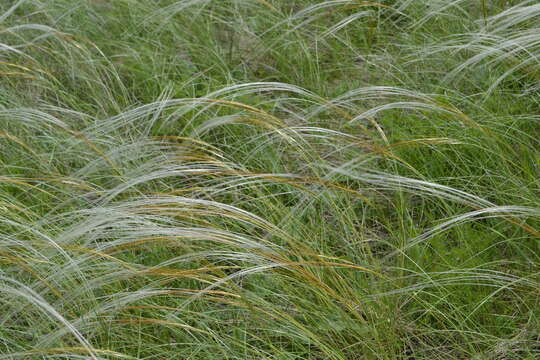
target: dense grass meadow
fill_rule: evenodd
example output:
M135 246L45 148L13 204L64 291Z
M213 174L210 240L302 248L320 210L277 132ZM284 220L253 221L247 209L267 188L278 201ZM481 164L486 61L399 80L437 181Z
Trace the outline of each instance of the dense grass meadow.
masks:
M540 1L489 0L0 0L0 360L30 359L353 360L423 360L452 359L491 360L540 359Z

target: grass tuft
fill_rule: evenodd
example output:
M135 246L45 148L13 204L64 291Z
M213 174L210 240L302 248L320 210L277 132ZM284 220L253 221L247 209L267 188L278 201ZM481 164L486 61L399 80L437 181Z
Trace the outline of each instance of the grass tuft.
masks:
M0 3L0 359L325 359L340 360L363 359L537 359L540 355L540 118L538 113L540 69L540 7L536 1L467 0L297 1L259 0L67 1L8 0Z

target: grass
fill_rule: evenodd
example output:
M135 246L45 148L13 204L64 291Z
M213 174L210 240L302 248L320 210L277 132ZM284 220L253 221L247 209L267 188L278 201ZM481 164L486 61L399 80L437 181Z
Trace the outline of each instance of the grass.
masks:
M539 106L540 8L536 1L466 0L321 1L235 0L116 0L7 0L0 8L0 359L406 359L537 359L540 355L540 119Z

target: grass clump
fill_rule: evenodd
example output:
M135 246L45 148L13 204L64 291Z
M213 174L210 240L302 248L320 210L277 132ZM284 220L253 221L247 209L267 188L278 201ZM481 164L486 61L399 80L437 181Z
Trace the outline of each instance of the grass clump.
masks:
M539 136L540 6L534 1L354 1L202 0L122 1L12 0L0 4L0 355L0 359L395 359L536 359L540 352L540 265Z

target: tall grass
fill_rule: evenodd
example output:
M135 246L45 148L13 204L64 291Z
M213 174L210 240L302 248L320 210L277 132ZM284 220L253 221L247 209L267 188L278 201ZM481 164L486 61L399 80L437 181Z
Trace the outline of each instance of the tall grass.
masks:
M0 3L0 359L534 359L540 357L540 187L539 96L540 8L535 1L352 1L205 0L119 1L18 0Z

